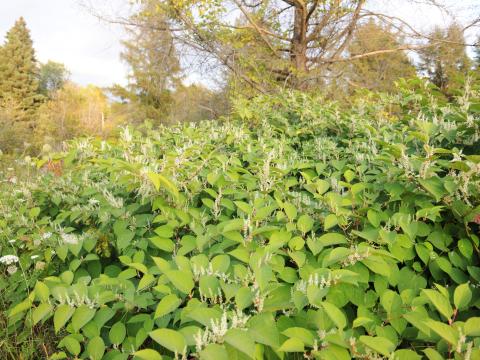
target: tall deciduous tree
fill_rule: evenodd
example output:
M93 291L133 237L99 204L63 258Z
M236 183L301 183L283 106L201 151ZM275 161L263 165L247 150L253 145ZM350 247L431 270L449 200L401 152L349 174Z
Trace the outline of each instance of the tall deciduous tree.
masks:
M364 0L171 0L137 0L142 4L154 4L154 14L162 14L170 20L157 29L164 28L174 35L175 41L203 54L203 58L212 57L233 73L235 77L256 90L267 92L280 86L301 89L317 88L332 82L334 64L343 63L398 51L419 49L426 45L418 40L425 40L425 36L416 30L400 18L376 11L370 7L371 2ZM384 23L389 23L395 28L407 29L411 42L403 44L396 49L379 48L352 56L348 56L348 48L353 38L357 25L373 17ZM440 6L438 0L423 0L433 6ZM474 23L480 22L477 18Z
M125 28L130 38L123 42L124 50L121 55L122 59L127 63L130 69L128 86L125 90L117 86L113 88L113 93L136 105L138 116L157 120L166 118L173 100L172 92L179 83L180 75L180 65L172 37L166 26L166 19L164 15L155 11L155 2L145 2L138 13L134 14L129 20L132 25Z
M346 76L354 87L360 87L375 90L388 91L393 90L395 80L404 77L406 78L415 76L415 68L410 61L407 55L401 51L385 53L370 57L361 58L350 63ZM368 22L358 27L356 31L352 42L347 49L351 56L354 57L360 54L374 51L378 49L396 49L402 45L402 39L389 28L379 25L372 18Z
M8 32L6 36L6 41L0 52L0 102L5 106L14 107L19 110L16 113L15 120L33 121L34 114L41 98L38 92L39 87L38 76L38 67L31 37L24 18L19 18Z
M455 23L446 28L442 28L436 27L430 35L430 40L431 45L420 52L421 60L419 68L430 80L434 84L440 88L445 93L450 93L456 86L455 81L458 76L467 73L472 65L471 61L466 52L464 36L462 29L459 25Z
M57 91L62 88L68 79L69 73L64 64L56 62L49 60L48 62L40 66L39 77L39 89L42 94L50 97Z

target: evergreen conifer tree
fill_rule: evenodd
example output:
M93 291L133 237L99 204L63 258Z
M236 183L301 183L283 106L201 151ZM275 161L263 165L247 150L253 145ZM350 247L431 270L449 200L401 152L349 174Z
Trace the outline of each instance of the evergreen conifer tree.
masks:
M472 63L466 52L464 36L461 27L457 24L453 24L444 29L438 27L434 29L430 36L432 46L426 48L420 52L421 61L420 65L420 69L430 80L434 84L446 94L451 95L452 91L462 85L457 80L470 71Z
M25 21L22 17L16 21L14 25L7 33L5 43L1 49L0 54L0 106L4 108L15 109L14 121L25 121L31 123L34 117L36 109L41 99L41 97L38 92L39 85L38 80L38 67L31 37Z

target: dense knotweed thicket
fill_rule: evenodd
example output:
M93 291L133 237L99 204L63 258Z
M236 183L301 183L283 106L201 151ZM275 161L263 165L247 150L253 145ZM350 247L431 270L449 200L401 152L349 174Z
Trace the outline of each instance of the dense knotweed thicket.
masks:
M151 360L172 358L231 359L422 359L480 359L480 273L479 250L480 196L480 101L477 90L469 88L453 103L445 103L428 87L418 83L416 91L404 90L393 96L364 96L347 110L308 95L288 93L277 97L259 97L248 103L238 101L236 113L231 120L181 125L140 133L126 128L116 142L84 139L72 142L66 152L40 160L26 159L40 170L37 178L6 179L0 199L2 306L8 307L2 337L18 344L41 332L51 334L49 344L43 344L32 357Z

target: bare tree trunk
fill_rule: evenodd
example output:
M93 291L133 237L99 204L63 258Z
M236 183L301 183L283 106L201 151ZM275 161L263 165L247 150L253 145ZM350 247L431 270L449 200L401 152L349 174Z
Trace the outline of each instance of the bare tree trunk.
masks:
M293 30L293 35L291 41L291 62L294 70L293 77L293 86L298 87L302 85L301 77L305 75L308 71L307 66L307 13L305 5L301 2L295 1L294 19Z

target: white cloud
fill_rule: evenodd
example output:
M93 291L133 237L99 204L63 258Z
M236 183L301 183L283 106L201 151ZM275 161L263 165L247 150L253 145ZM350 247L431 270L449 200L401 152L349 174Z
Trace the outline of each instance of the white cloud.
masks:
M0 38L9 29L20 16L24 17L31 32L38 59L43 62L50 60L61 62L65 64L72 74L72 80L82 84L93 83L100 86L106 86L116 83L126 84L127 68L121 61L119 56L121 49L120 39L124 36L119 26L110 25L100 21L90 14L80 3L86 3L94 7L100 12L112 15L124 14L130 7L128 0L0 0ZM412 1L402 0L369 0L370 4L383 10L388 9L389 13L406 19L423 32L435 24L443 24L449 20L445 15L428 7L420 5L412 5ZM463 11L459 13L467 17L477 15L479 0L443 0L448 4ZM187 74L187 83L196 82L211 83L197 72ZM187 66L191 73L192 66ZM478 29L472 29L471 34Z
M43 62L50 60L57 61L65 64L72 74L72 80L82 84L93 83L100 86L106 86L116 83L125 83L127 70L119 57L121 32L119 28L101 22L91 15L74 0L0 0L0 34L5 34L8 30L20 16L24 17L31 32L38 59Z

